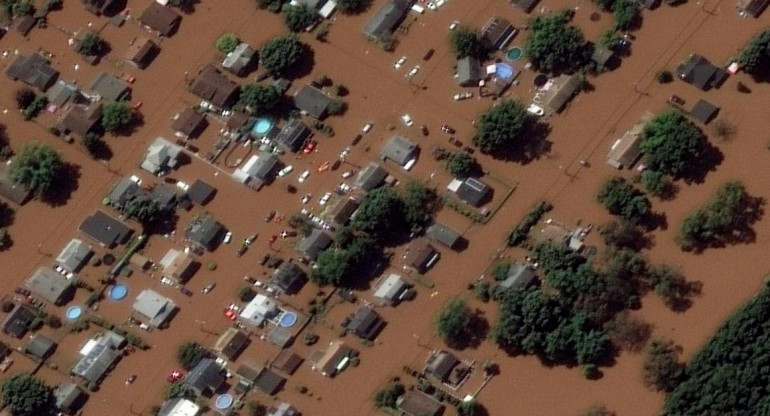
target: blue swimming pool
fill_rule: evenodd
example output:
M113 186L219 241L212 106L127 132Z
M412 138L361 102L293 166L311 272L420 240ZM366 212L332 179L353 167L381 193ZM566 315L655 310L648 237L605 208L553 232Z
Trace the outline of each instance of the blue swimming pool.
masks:
M272 128L273 124L272 120L265 118L261 118L257 120L252 128L252 134L256 137L262 137Z
M506 54L506 58L511 61L515 61L521 58L523 54L523 50L519 47L512 47L512 48L508 50Z
M122 300L127 296L128 290L126 286L121 284L117 284L112 286L109 291L109 295L110 299L115 300Z
M69 307L65 313L66 318L70 320L76 320L81 316L83 311L81 307L76 305L74 306Z
M503 63L497 63L496 66L496 73L495 71L496 76L505 79L509 79L513 77L514 73L514 68L510 65Z
M292 312L284 312L284 314L280 317L279 324L282 327L288 328L296 324L298 318L297 317L296 313Z
M227 394L223 394L223 395L218 396L215 401L215 407L218 409L223 410L227 409L231 407L233 403L233 398L231 395Z

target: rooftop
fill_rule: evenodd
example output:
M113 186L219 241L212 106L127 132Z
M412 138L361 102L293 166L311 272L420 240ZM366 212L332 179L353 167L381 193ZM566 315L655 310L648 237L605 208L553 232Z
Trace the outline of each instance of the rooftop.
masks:
M162 35L167 37L173 35L176 31L181 21L182 17L169 7L164 6L154 1L142 12L139 18L139 22Z

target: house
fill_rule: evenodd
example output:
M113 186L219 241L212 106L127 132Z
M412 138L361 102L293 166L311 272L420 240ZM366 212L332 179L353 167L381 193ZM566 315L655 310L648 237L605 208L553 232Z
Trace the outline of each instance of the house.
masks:
M0 196L20 206L23 205L31 198L32 194L24 185L18 184L12 180L8 172L9 172L11 165L7 163L0 164Z
M275 407L271 407L266 415L267 416L301 416L298 410L294 408L290 403L282 402Z
M24 352L41 360L48 358L55 351L57 344L52 340L38 333L31 337L29 342L24 346Z
M181 21L182 17L169 7L166 7L157 2L153 1L142 13L139 18L139 22L146 27L157 32L163 36L168 37L174 34L178 28Z
M203 206L212 200L216 193L216 189L214 187L202 180L198 179L188 188L185 195L194 203Z
M47 90L46 95L49 104L61 109L67 102L71 101L77 104L86 104L91 103L82 96L76 85L67 82L63 80L58 80Z
M147 67L157 54L159 50L158 46L151 39L144 37L139 37L141 38L134 39L124 54L124 60L138 68L143 69Z
M439 254L431 245L426 238L419 238L414 240L405 248L403 257L402 255L403 268L417 273L423 274L438 260Z
M101 71L92 82L89 89L95 93L100 97L110 101L125 101L130 100L131 90L128 84L116 77Z
M241 42L234 50L228 53L221 64L223 68L237 76L243 76L251 66L254 61L257 52L248 43Z
M384 183L388 175L387 171L380 165L375 162L369 162L357 175L353 182L353 186L366 192L367 192L379 186Z
M532 11L539 1L540 0L511 0L511 4L520 9L526 13L530 13Z
M294 106L303 113L320 120L324 118L327 114L327 109L333 100L321 90L310 85L304 85L294 95Z
M133 233L133 230L119 221L101 211L97 211L85 219L79 227L79 231L98 242L102 246L110 249L116 246L126 243Z
M138 253L133 253L128 261L128 265L132 266L138 270L144 271L148 270L153 265L150 259Z
M235 372L238 377L250 388L251 386L258 377L262 371L264 367L257 367L250 365L246 364L242 364L238 366Z
M184 384L191 388L197 395L210 395L216 392L224 383L226 378L224 373L224 369L214 360L209 358L203 358L188 374L184 380Z
M157 416L198 416L200 413L200 406L193 401L183 398L176 398L165 401L158 412Z
M246 348L250 341L247 335L242 332L237 328L230 327L218 339L214 345L213 351L221 357L228 360L235 360L240 353Z
M158 204L159 210L166 212L170 212L173 211L176 205L178 195L174 189L163 185L154 185L147 196L148 199Z
M339 199L329 212L325 215L326 221L336 228L342 228L350 219L358 208L359 206L359 202L355 198L350 197Z
M718 88L728 75L725 70L710 63L707 59L700 55L696 54L691 54L687 59L676 68L676 73L679 78L686 82L696 86L702 90L706 91L712 88Z
M353 352L353 349L344 344L343 340L335 340L330 342L326 349L321 351L317 351L311 356L312 370L320 372L324 377L332 377L344 368Z
M114 207L121 208L136 196L143 194L143 190L139 186L136 181L131 178L128 177L124 178L114 186L106 198L108 204Z
M488 50L500 50L504 49L517 33L517 29L514 28L510 22L503 18L498 16L492 16L489 20L482 28L479 34L479 38L481 42Z
M595 44L593 47L593 51L591 56L591 60L595 63L597 71L601 72L606 68L615 55L613 50L606 47L602 45Z
M117 0L82 0L86 10L98 16L105 15L110 16L120 11L121 1Z
M158 328L164 327L176 311L177 307L172 300L162 296L153 290L146 289L137 296L132 307L134 314L148 325Z
M295 294L303 287L307 280L306 273L295 263L291 262L287 262L280 265L276 270L270 280L270 284L277 287L287 294Z
M451 249L454 249L462 239L459 233L445 225L440 223L435 223L427 229L426 233L429 238Z
M220 109L229 108L237 98L239 86L220 71L212 65L206 65L199 71L197 76L193 82L189 85L189 91L193 94L206 101L215 108Z
M426 366L424 372L437 380L454 388L458 387L465 379L469 374L472 368L467 364L462 362L450 352L441 350L443 351L435 351L431 353L426 361Z
M487 185L477 179L468 177L464 180L454 179L448 184L447 189L453 192L462 200L473 206L477 207L485 204L489 198L491 193L491 188Z
M19 339L23 337L29 329L29 325L37 318L37 312L30 307L24 304L16 304L10 313L8 313L2 322L2 328L3 332L11 336Z
M371 40L376 41L384 40L390 37L403 20L411 8L413 0L389 0L380 7L367 23L363 26L363 34Z
M580 89L583 81L577 73L573 75L562 75L550 80L541 90L537 92L533 100L535 104L542 108L547 112L552 114L561 112L565 106Z
M501 293L513 289L523 289L529 286L535 279L535 272L531 267L517 264L511 264L508 269L505 280L499 281L494 292Z
M149 146L141 163L140 168L154 175L161 174L177 167L180 161L180 157L182 153L182 148L174 144L162 137L158 136Z
M736 10L738 14L742 17L749 15L756 18L764 11L768 4L768 0L738 0L736 4Z
M278 317L281 312L274 300L262 294L257 294L247 305L243 307L238 317L245 323L258 327L262 326L266 321L270 321Z
M410 292L411 287L402 277L397 274L391 273L376 288L374 292L374 301L381 306L394 306L407 297Z
M87 106L72 104L68 105L64 112L60 116L57 122L56 129L66 135L74 135L81 138L94 130L100 124L103 106L100 102L91 103Z
M50 268L41 266L25 281L25 287L31 291L35 295L43 299L52 304L60 306L70 300L74 293L74 288L70 279Z
M107 372L111 370L122 355L121 349L125 346L126 342L125 338L112 331L107 331L98 333L84 345L79 352L81 357L77 364L71 369L71 374L80 377L87 383L91 383L98 384Z
M295 251L302 256L312 261L316 260L321 252L330 247L333 241L331 237L327 233L320 229L314 228L310 234L302 239L295 247Z
M705 125L706 125L714 119L718 113L720 109L709 102L702 99L701 98L694 106L690 112L690 116L694 119Z
M87 396L81 388L76 383L70 382L65 382L60 384L54 389L53 393L55 400L55 405L58 410L66 414L76 414L81 409L87 398Z
M48 60L38 53L33 53L29 55L19 55L9 67L6 71L6 75L10 78L15 81L19 80L41 91L45 91L55 82L60 73L51 67Z
M270 365L271 368L278 370L288 376L292 375L303 362L303 358L291 350L283 348L275 358Z
M223 236L225 232L225 227L208 214L194 218L188 226L185 232L186 241L190 243L194 246L202 250L213 251L222 241Z
M177 113L174 117L171 127L175 132L175 136L185 139L196 138L202 131L206 127L207 123L205 114L200 113L189 107L184 109L181 113Z
M382 330L386 324L380 315L376 312L372 306L366 305L362 305L352 314L345 319L342 326L358 337L364 340L373 341Z
M278 158L272 152L263 152L258 155L253 155L242 165L234 171L232 175L234 179L241 183L255 187L259 187L272 181L279 164Z
M481 65L478 59L469 56L458 60L456 65L457 77L457 81L460 86L469 87L477 86L482 77Z
M261 370L254 381L253 384L258 390L267 395L275 395L284 386L286 379L276 373L265 367L261 369Z
M411 416L441 416L444 410L444 406L433 398L418 390L408 390L405 394L397 399L397 408L406 415Z
M312 131L303 123L297 119L292 119L283 127L277 135L274 141L286 152L298 152L306 141L311 137Z
M162 269L163 278L164 277L178 283L182 284L188 281L201 265L190 254L174 249L170 249L161 259L159 264Z
M384 161L388 159L403 167L410 161L416 158L418 146L402 135L395 135L385 145L379 155L380 159Z
M624 133L624 135L613 144L607 156L607 163L617 169L631 168L641 156L642 152L639 146L642 139L642 134L645 124L654 116L648 112L630 129Z
M72 239L59 254L56 258L57 265L69 272L76 273L86 264L93 254L93 251L89 245L80 239Z

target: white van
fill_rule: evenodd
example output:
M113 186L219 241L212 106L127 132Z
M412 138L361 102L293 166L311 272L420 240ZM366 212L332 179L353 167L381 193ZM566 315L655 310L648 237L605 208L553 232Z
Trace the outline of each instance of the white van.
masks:
M412 159L408 161L403 167L404 170L408 171L416 164L417 160L418 159Z

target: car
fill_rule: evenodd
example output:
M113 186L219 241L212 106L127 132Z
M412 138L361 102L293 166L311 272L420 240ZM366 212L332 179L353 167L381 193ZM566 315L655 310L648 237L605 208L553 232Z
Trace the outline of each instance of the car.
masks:
M343 183L341 183L338 187L337 189L343 194L350 191L351 190L351 186L347 184Z
M413 124L413 120L412 120L410 115L406 114L404 114L401 118L404 124L408 127L412 126Z
M535 104L531 104L527 109L527 112L534 115L539 116L543 116L544 114L544 109L539 106Z
M455 29L456 29L460 22L456 20L452 22L451 22L449 26L449 30L451 31Z
M285 239L291 237L296 237L298 232L290 230L285 230L280 233L280 235L281 239Z
M180 381L184 376L183 375L182 371L178 370L175 370L171 372L167 378L168 382L173 383Z
M402 56L395 62L394 67L395 69L399 69L405 62L407 58L406 56Z
M293 169L293 165L288 165L282 169L278 172L278 176L281 177L283 177L289 174Z
M207 285L202 289L202 293L206 294L210 292L215 288L216 284L217 283L213 282Z
M345 160L349 154L351 149L348 147L346 147L340 154L339 156L339 160Z
M417 160L416 158L408 161L406 163L403 167L404 170L407 171L411 170L412 167L416 164Z
M303 154L310 154L315 148L317 144L315 141L309 141L306 145L303 150Z
M308 194L307 194L303 197L301 201L303 205L308 203L312 196L309 192Z
M236 251L236 255L237 257L241 257L247 251L248 247L244 240Z
M326 192L322 197L319 202L319 204L323 206L324 205L328 202L332 195L332 193L330 192Z
M368 133L371 129L373 127L373 123L372 122L368 122L370 123L367 123L363 126L362 131L364 133Z
M353 146L354 146L358 144L362 138L362 134L358 134L352 139L351 144Z
M310 170L306 170L299 176L298 181L298 182L302 183L307 180L310 174Z
M187 288L183 286L179 288L180 292L186 296L191 297L193 294L193 292Z
M426 125L421 125L420 129L423 136L428 136L429 134L429 133L428 129Z
M441 126L441 130L446 133L451 134L455 134L455 129L448 125L445 124Z
M428 50L423 57L423 60L426 61L430 60L434 54L435 53L435 49L432 49L432 48Z
M467 99L472 97L473 95L473 93L469 91L467 92L454 94L453 98L455 101L459 101Z
M126 378L125 385L129 385L133 383L135 380L137 376L135 375L130 375L127 379Z
M161 283L167 285L173 285L174 283L172 280L166 277L162 277L160 280Z
M265 223L266 222L269 222L273 220L276 214L276 211L272 210L274 211L270 211L264 218Z
M245 239L244 240L244 244L247 246L249 246L255 241L258 236L258 234L255 234L251 235Z
M416 65L405 75L408 77L412 77L416 75L419 71L420 69L420 65Z
M229 244L231 242L233 234L231 231L228 231L225 235L223 241L225 244Z
M260 266L263 266L270 260L271 256L270 254L265 254L260 261ZM278 237L274 235L276 238ZM270 242L274 241L276 240L273 240Z
M676 95L672 95L668 98L668 102L673 105L683 106L685 104L685 100L680 97Z
M354 174L354 172L353 170L349 170L344 172L343 172L341 176L344 179L346 179L350 177Z
M135 175L131 175L129 179L135 183L139 186L143 185L142 184L142 180L139 177Z

